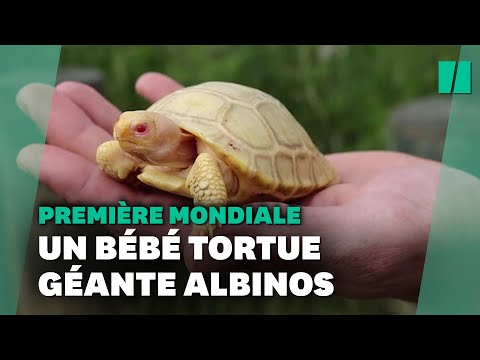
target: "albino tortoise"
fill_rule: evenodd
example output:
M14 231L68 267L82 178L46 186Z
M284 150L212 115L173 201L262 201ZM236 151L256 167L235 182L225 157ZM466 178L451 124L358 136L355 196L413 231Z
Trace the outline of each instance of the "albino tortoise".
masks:
M262 91L234 83L218 82L208 82L178 90L160 99L145 111L125 111L119 118L114 128L114 140L101 144L97 151L97 162L101 169L116 180L125 180L134 176L143 183L161 190L192 198L195 205L207 206L240 205L255 201L287 201L305 196L335 183L339 180L335 170L314 144L308 134L281 102ZM217 226L207 225L194 227L194 234L211 234Z

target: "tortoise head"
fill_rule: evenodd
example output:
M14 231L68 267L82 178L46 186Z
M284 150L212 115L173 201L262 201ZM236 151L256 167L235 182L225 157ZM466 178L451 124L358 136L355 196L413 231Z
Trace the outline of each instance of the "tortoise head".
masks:
M114 127L114 137L118 142L123 151L154 164L163 157L166 149L171 148L173 144L177 141L179 130L178 126L171 120L157 113L149 111L127 111L122 113Z

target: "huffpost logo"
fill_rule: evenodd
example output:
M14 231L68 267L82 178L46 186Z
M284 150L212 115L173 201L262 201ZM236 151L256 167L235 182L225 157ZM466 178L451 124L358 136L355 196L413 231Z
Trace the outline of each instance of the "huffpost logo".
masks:
M443 94L465 94L472 94L472 66L471 61L439 61L438 66L438 93Z

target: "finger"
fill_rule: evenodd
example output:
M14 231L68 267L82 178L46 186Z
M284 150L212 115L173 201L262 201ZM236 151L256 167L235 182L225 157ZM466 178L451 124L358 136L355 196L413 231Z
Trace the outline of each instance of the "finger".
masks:
M166 95L167 95L183 87L180 84L171 78L165 75L158 73L152 72L148 72L139 77L136 83L135 88L138 94L140 95L150 102L154 102Z
M17 102L21 110L32 117L33 121L39 126L42 131L46 132L46 142L50 144L55 145L82 156L91 161L95 161L97 147L103 142L111 139L112 137L109 133L91 121L87 114L81 109L69 98L61 92L46 85L38 84L30 84L21 89L17 95ZM45 100L51 97L51 103Z
M16 103L20 110L28 116L32 118L40 130L45 134L47 130L54 90L52 86L40 83L32 83L22 88L17 94L16 99Z
M115 204L120 200L125 200L132 206L139 204L150 205L154 204L168 206L183 206L188 202L171 194L161 194L153 190L140 190L129 186L113 179L104 174L96 165L80 156L53 145L31 144L22 149L17 156L17 163L20 168L30 174L39 178L41 182L46 184L58 196L70 203L77 204L91 204L96 205Z
M170 194L159 195L154 193L139 191L106 176L92 163L80 156L55 146L39 144L31 144L22 149L17 156L17 163L19 168L37 178L59 197L68 203L75 205L90 206L118 206L118 201L125 201L128 206L175 206L181 206L185 205L181 200ZM138 234L155 235L166 231L157 225L135 225ZM113 233L122 234L129 225L108 225L108 227ZM180 230L180 234L188 234L191 229L188 225L179 224L175 226ZM165 216L164 225L168 227L168 216Z
M359 184L368 182L372 178L376 176L383 171L407 166L418 165L423 165L436 164L433 161L413 156L408 154L390 151L360 151L356 152L350 152L331 154L326 156L340 175L342 183L354 183Z
M37 144L31 144L22 149L17 156L17 163L20 168L33 176L37 177L58 196L69 203L76 204L84 204L99 205L114 204L119 200L136 201L136 194L134 190L108 177L101 172L95 164L76 154L56 146Z
M113 132L113 126L118 119L121 111L94 89L88 85L76 82L63 82L56 87L57 90L69 97L72 101L74 103L85 112L90 119L110 134Z

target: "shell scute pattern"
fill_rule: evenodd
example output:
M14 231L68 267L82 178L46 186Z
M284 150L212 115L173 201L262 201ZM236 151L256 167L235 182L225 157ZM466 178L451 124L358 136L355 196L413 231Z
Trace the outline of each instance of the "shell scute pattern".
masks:
M219 156L224 161L234 169L241 180L248 179L250 183L263 187L265 193L276 196L280 199L298 197L308 193L315 189L324 187L336 177L334 170L325 158L318 150L307 133L283 104L273 97L259 90L236 84L217 82L209 82L189 87L170 94L151 106L148 110L160 112L171 118L182 128L205 141Z

